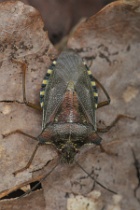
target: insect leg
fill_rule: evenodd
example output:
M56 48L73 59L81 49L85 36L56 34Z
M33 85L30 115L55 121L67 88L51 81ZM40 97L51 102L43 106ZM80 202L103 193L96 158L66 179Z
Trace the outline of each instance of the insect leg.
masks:
M118 154L112 153L112 152L105 149L101 143L102 139L96 132L94 132L89 135L87 144L95 144L99 146L100 146L101 153L102 152L103 152L109 155L117 156L116 155Z
M36 146L36 147L31 157L26 166L21 169L14 172L13 174L16 175L16 174L25 170L30 167L31 164L35 155L38 148L41 144L40 141ZM32 136L28 134L23 132L24 131L18 130L14 130L16 131L13 131L3 135L4 138L8 136L13 134L18 133L33 139L34 140L38 141L38 139L37 138Z
M88 137L88 139L86 144L93 144L100 145L102 140L102 138L96 133L98 132L92 132Z
M20 64L22 69L23 74L22 81L23 96L23 102L28 106L37 110L42 110L41 107L27 101L26 96L26 95L25 80L27 67L26 63L18 60L18 61L14 59L12 59L13 62L17 64Z
M25 167L22 168L14 172L13 174L16 175L16 174L21 172L29 168L32 162L37 151L37 150L41 144L39 143L38 143L35 148L35 149L32 154L32 155L29 160Z
M108 100L98 103L97 108L103 107L104 106L109 105L111 100L109 94L108 93L101 83L94 77L93 77L95 81L100 87L103 91L107 99Z
M97 131L100 132L104 133L109 131L110 129L116 125L118 121L124 118L130 119L133 120L136 118L134 117L132 117L124 115L118 115L112 123L108 126L104 128L97 128ZM118 155L112 152L107 150L100 144L101 145L99 145L102 152L104 152L109 155L114 155L112 156L116 155L114 156Z
M118 154L110 151L111 150L106 150L103 146L102 144L98 145L100 146L100 149L102 153L106 153L108 155L114 156L118 156Z
M17 199L19 199L29 194L33 191L46 179L55 169L58 165L60 163L58 163L44 176L43 177L40 181L39 179L39 181L34 187L26 192Z
M10 135L17 133L24 135L37 141L39 140L37 138L30 135L20 130L16 130L11 132L10 132L6 134L2 134L3 138L4 138Z
M104 133L107 132L118 123L118 121L124 118L131 119L131 120L135 120L137 118L133 117L130 117L130 116L119 114L121 115L118 115L115 119L110 125L105 127L106 128L97 128L97 131L100 132Z

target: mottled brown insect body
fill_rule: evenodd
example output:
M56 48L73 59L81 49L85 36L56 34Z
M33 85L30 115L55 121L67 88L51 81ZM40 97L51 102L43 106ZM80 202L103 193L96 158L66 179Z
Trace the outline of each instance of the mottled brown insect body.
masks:
M76 92L74 91L74 87L72 83L73 82L70 82L64 95L64 97L60 106L54 117L52 125L48 126L47 129L44 130L42 134L42 138L45 134L45 138L46 138L48 133L50 134L50 130L51 132L51 137L49 134L49 141L53 143L61 153L63 161L70 163L73 161L74 156L78 150L82 145L86 144L89 139L88 140L89 133L92 133L93 129L89 122L87 117L84 112L80 103L79 102Z
M84 115L84 113L82 113L82 108L80 104L79 103L78 98L75 91L74 92L73 86L73 84L71 88L70 85L69 85L64 96L64 98L61 105L55 118L55 122L62 123L85 123L86 119Z
M97 92L95 88L95 81L94 84L94 90L93 90L88 72L80 57L72 51L66 51L61 54L58 59L53 70L52 69L51 75L44 90L40 92L44 92L43 101L43 121L42 126L43 128L42 133L39 139L44 140L44 142L49 142L55 145L57 149L61 154L62 159L66 162L70 163L74 160L74 155L78 152L79 148L85 144L90 143L100 144L101 139L96 133L95 110L95 106L97 99ZM49 111L51 109L52 113ZM93 95L96 93L96 96ZM53 102L56 101L56 103Z

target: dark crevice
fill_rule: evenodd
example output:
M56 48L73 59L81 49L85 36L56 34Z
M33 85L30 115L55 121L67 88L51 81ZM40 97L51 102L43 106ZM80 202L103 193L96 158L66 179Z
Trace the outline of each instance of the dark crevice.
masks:
M134 164L136 171L137 178L138 180L138 184L134 190L134 195L138 201L139 203L140 201L140 200L137 196L137 190L139 189L140 185L140 163L136 157L134 150L132 148L132 152L134 160Z
M17 189L17 190L10 193L6 196L5 195L2 199L1 197L1 200L7 199L10 199L19 197L25 193L22 189Z
M92 61L96 59L96 56L84 56L83 58L87 61L91 61L92 59Z
M65 198L69 198L70 196L69 192L66 192L65 194Z
M30 186L32 191L35 191L39 189L42 189L42 186L41 184L40 181L35 181L35 182L30 183ZM36 188L33 187L38 186ZM34 189L33 189L34 188ZM33 189L33 190L32 189Z
M0 103L15 103L24 104L26 103L15 100L4 100L0 101Z
M23 195L27 192L23 190L27 188L25 187L28 187L28 190L35 191L41 189L42 189L41 183L38 181L34 181L36 182L33 182L24 187L25 188L17 189L17 190L10 193L2 198L0 199L2 200L15 198L19 198L23 196Z

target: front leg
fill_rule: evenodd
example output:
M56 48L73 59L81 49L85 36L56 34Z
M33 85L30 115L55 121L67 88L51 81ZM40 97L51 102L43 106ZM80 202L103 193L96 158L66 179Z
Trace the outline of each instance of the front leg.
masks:
M49 129L46 131L41 132L38 137L33 137L33 136L26 133L20 130L16 130L3 135L4 138L13 134L18 133L30 138L32 138L34 140L39 141L39 142L36 146L28 162L25 167L22 168L18 170L13 173L15 175L29 168L33 160L38 149L40 145L44 145L53 144L49 141L52 135L52 132L49 131Z
M38 143L35 148L35 149L32 154L31 157L25 167L22 168L14 172L13 174L16 175L16 174L21 172L25 170L30 167L31 164L33 160L38 148L38 147L42 144ZM11 132L10 132L6 134L3 134L3 138L4 138L16 133L21 134L25 136L33 139L34 140L38 141L38 138L34 137L33 136L26 133L20 130L16 130Z
M41 144L39 143L38 143L35 148L28 162L25 167L22 168L18 170L13 173L14 175L14 176L19 173L29 168L34 158L37 151L37 150Z

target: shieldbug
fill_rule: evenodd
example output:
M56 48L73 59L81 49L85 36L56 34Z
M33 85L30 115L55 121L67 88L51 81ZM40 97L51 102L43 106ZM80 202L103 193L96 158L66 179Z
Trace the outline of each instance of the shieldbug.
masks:
M127 116L120 115L113 121L111 125L103 129L97 129L96 124L95 109L110 104L110 98L107 92L103 86L92 76L91 72L88 68L83 62L80 56L72 51L65 51L60 54L57 60L53 62L53 63L47 72L43 81L42 86L40 93L40 102L43 109L42 130L38 137L34 137L25 133L20 130L13 131L9 133L4 135L5 137L14 133L19 133L29 137L35 140L39 141L27 165L23 168L13 173L16 174L28 168L32 161L38 148L42 144L52 144L56 149L60 155L60 162L65 162L70 164L74 161L83 170L88 174L74 159L77 152L86 144L95 144L100 146L102 150L101 142L101 138L97 132L105 132L112 128L117 122L121 118L131 118ZM105 102L98 103L98 95L97 90L96 83L101 87L107 98ZM24 101L28 106L35 107L35 106L27 102L25 92L25 85L23 90ZM114 193L115 192L107 188L98 182L94 177L90 176L94 181L106 189ZM58 164L41 180L41 181L45 179L54 169ZM25 82L25 75L24 77L24 84Z

